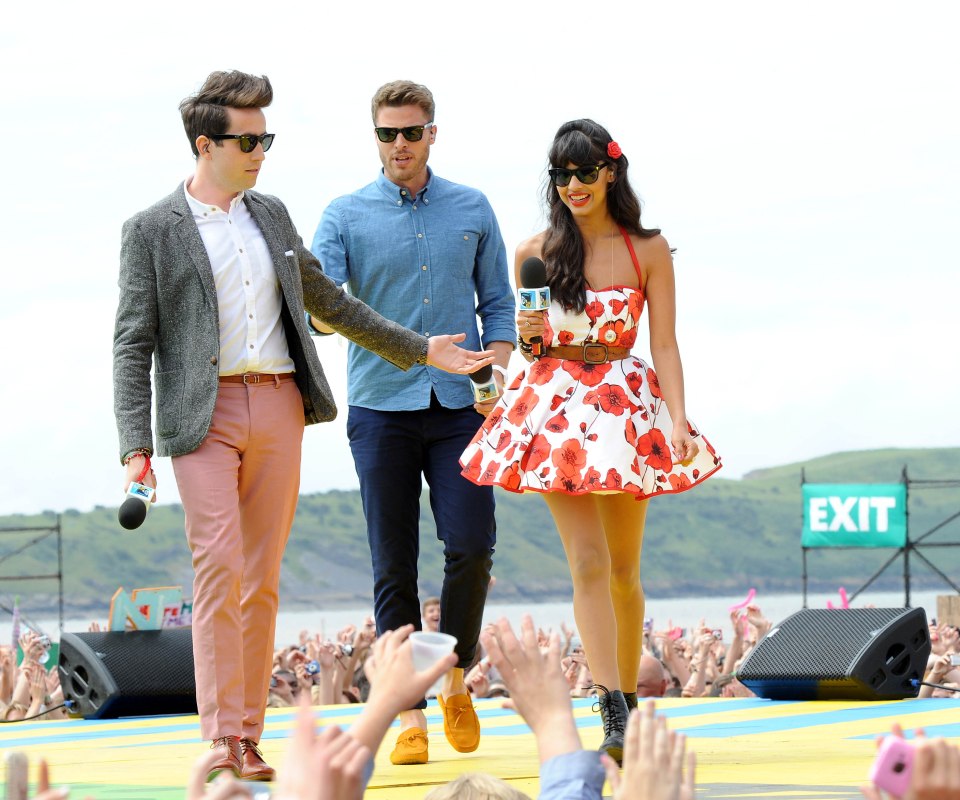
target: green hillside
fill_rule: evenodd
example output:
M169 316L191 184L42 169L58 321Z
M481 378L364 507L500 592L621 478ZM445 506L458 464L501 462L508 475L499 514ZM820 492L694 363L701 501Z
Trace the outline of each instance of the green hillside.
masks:
M750 586L769 591L795 592L800 590L801 471L809 482L898 482L905 466L911 479L960 478L960 448L928 450L889 450L840 453L800 463L759 470L738 481L716 477L684 495L657 497L649 508L643 569L645 589L654 596L737 593ZM180 506L168 505L154 509L140 530L128 533L118 526L115 508L63 512L63 565L67 613L103 615L107 601L117 588L181 585L189 596L192 574ZM302 497L284 563L281 598L285 608L370 604L372 582L359 492L331 491ZM540 601L569 597L570 581L562 549L543 499L535 495L518 495L497 491L498 544L494 570L498 580L497 597L499 601ZM809 558L811 589L835 590L838 585L858 587L893 553L889 550L812 551ZM54 537L23 549L39 532L0 536L0 577L55 573L57 558ZM912 486L909 505L911 538L915 539L960 509L960 489L938 489ZM442 548L436 537L426 489L421 498L421 592L437 594L442 573ZM33 614L55 607L55 581L0 581L0 598L19 594ZM926 553L948 575L960 583L960 550L941 548ZM53 512L44 515L0 517L1 528L53 524ZM914 571L915 585L943 586L927 567L917 561ZM960 521L953 521L929 540L960 542ZM898 588L902 569L899 562L875 585L879 588Z

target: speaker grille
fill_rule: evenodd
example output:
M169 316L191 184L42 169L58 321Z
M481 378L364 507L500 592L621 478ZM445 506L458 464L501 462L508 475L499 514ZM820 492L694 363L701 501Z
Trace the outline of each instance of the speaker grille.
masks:
M930 648L926 617L923 609L881 608L860 609L806 609L796 613L774 627L749 656L738 672L738 678L760 696L781 699L849 698L854 699L892 699L917 695L919 688L911 685L911 679L922 678Z
M59 670L65 698L76 702L78 714L90 718L185 713L197 713L191 628L178 628L155 631L145 631L63 634L61 640Z

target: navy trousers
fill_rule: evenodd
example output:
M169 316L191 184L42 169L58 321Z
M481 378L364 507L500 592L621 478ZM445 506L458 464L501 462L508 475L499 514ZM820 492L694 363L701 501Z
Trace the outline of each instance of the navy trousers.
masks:
M420 496L424 477L430 489L430 500L439 540L443 542L445 561L441 600L440 629L456 637L460 668L467 668L473 661L481 627L496 537L493 487L480 487L462 477L458 459L484 420L472 407L448 410L435 401L430 408L416 411L378 411L356 406L349 407L347 431L360 484L374 574L374 608L378 634L408 624L421 628L418 576Z

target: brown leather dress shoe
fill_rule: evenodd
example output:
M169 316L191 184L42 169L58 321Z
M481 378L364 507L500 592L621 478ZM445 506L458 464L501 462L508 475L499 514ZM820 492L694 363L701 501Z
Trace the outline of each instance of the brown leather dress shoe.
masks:
M241 748L239 736L225 736L214 740L211 744L211 749L217 749L222 750L222 756L211 767L207 775L207 782L213 779L223 772L230 772L236 777L241 777Z
M240 775L245 780L266 782L275 780L276 771L265 762L257 745L252 739L244 738L239 741L242 754L242 764Z

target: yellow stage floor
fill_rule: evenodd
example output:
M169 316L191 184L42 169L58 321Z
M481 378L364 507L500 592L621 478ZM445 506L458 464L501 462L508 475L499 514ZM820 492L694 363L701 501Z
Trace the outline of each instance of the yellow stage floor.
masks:
M698 756L698 798L856 798L872 761L875 737L887 733L895 720L909 730L924 726L929 736L943 736L960 741L960 701L951 699L906 700L891 702L807 702L731 699L658 699L657 710L668 718L671 728L685 732ZM165 800L182 797L192 762L203 750L196 716L179 716L108 720L69 720L53 722L21 722L0 726L0 746L4 753L16 750L29 754L32 782L35 778L35 765L41 754L49 760L54 785L71 785L71 797L93 796L99 800ZM424 766L395 768L388 759L394 736L390 734L377 756L376 767L367 795L374 800L421 798L432 787L468 771L487 771L511 782L518 789L536 798L538 762L533 736L517 715L499 707L499 701L480 701L477 705L484 734L478 751L465 755L454 752L444 739L438 706L432 700L428 712L431 762ZM261 748L269 762L280 769L295 715L292 709L269 710ZM574 710L585 748L597 747L601 739L599 715L592 712L590 700L577 700ZM335 706L316 710L322 724L335 723L347 728L359 712L360 706Z

